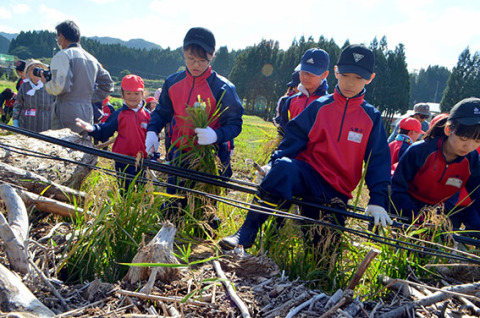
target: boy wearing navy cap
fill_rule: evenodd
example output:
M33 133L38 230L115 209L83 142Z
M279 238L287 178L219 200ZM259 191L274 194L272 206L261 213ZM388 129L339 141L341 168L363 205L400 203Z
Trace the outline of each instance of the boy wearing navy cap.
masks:
M328 202L333 199L339 199L345 203L352 198L351 192L355 189L362 177L362 171L365 163L366 175L365 180L370 192L370 201L366 208L366 214L374 217L375 225L393 223L386 211L388 199L387 189L390 184L390 154L380 112L374 107L364 100L365 88L374 78L374 56L372 51L362 45L351 45L343 50L335 68L335 73L338 83L333 94L321 97L314 101L303 111L286 125L284 138L271 158L270 167L254 198L254 203L267 207L277 207L284 201L288 201L294 197L315 197ZM243 225L235 234L221 240L220 245L225 249L232 249L239 244L246 248L251 247L261 226L269 216L265 214L249 211ZM318 218L318 211L302 208L302 214L314 218ZM334 215L339 225L344 225L343 215Z
M279 132L282 136L286 124L292 119L302 112L312 101L327 94L328 85L326 79L329 73L328 69L329 65L329 56L327 52L321 49L313 48L306 51L302 57L302 58L300 63L295 70L299 72L299 77L300 83L298 87L298 93L286 100L284 105L279 111L280 118L279 123L280 127Z

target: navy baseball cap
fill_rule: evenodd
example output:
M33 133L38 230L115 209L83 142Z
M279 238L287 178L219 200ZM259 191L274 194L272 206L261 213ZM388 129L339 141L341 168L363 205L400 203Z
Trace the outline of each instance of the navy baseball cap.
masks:
M330 60L327 52L321 49L313 48L306 51L302 57L299 65L295 69L295 71L305 71L313 74L318 76L328 70Z
M295 71L295 72L291 74L291 81L288 83L287 84L288 87L295 87L299 85L300 83L300 78L299 71Z
M213 33L209 30L205 28L199 27L194 27L189 30L186 35L184 39L183 46L185 47L192 44L196 44L202 47L207 53L212 54L214 53L215 49L216 42Z
M361 44L353 44L346 47L342 52L337 63L338 72L341 74L344 73L353 73L358 75L367 80L370 80L372 74L374 73L375 59L373 52L365 46Z
M464 125L470 126L475 125L480 125L480 98L471 97L462 100L455 105L451 110L448 119L453 119Z

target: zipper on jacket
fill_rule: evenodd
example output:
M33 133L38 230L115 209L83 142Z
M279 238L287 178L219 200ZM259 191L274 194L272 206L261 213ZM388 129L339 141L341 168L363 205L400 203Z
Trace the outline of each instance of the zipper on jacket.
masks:
M346 114L347 109L349 100L349 98L347 98L346 101L344 112L342 118L340 129L337 142L340 142L341 135L343 128L344 119Z
M440 182L445 174L447 169L448 169L449 164L446 164L446 165L443 172L442 173L442 174L439 180L437 181Z
M190 105L191 107L192 105L193 107L193 103L191 106L190 103L190 99L194 88L195 82L195 77L191 76L193 77L192 87L189 93L188 100L187 98L187 103L186 107Z

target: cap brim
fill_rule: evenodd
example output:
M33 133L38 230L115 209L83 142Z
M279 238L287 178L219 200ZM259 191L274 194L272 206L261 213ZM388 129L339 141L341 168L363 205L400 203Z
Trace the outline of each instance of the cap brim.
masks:
M326 70L327 69L323 69L307 64L299 64L295 69L295 71L305 71L313 74L319 76L323 74Z
M467 126L480 125L480 117L476 117L477 116L473 117L469 117L455 118L453 119L455 120L462 124Z
M192 44L196 44L202 47L207 53L212 54L213 54L215 50L216 49L212 47L207 45L203 42L194 40L190 40L192 41L188 41L184 42L183 46L187 46Z
M372 75L372 73L361 67L353 65L337 65L338 71L340 74L347 73L353 73L358 75L367 80L370 80Z

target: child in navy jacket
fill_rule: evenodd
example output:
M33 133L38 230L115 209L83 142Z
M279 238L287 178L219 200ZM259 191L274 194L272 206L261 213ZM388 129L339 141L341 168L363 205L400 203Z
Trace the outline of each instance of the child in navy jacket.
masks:
M365 91L364 87L374 79L374 56L372 51L362 45L351 45L344 49L334 70L338 81L334 94L321 97L313 102L296 117L287 124L283 140L272 156L270 163L264 167L267 173L256 194L254 203L267 207L276 207L295 196L304 197L314 197L327 201L337 198L346 203L362 177L363 165L368 163L365 181L370 191L370 200L365 213L374 217L376 225L380 222L385 226L392 223L386 211L388 200L387 190L390 183L390 154L380 112L364 100ZM234 235L221 239L220 244L223 249L232 249L239 244L246 248L251 247L261 226L269 216L250 210L241 228ZM309 217L318 218L318 210L306 209L302 208L302 214ZM340 226L345 223L341 215L335 215Z
M150 114L144 110L143 103L144 83L142 78L136 75L127 75L122 79L121 88L124 102L122 107L111 115L108 121L102 124L92 125L78 118L76 120L77 125L87 131L89 135L103 142L108 140L115 132L119 132L112 147L113 152L130 156L136 157L140 155L143 159L147 157L144 143L148 124L150 120ZM119 162L115 162L115 168L123 185L124 190L128 190L132 178L140 172L144 173L134 166Z
M456 196L461 188L465 187L470 196L474 210L479 211L480 205L480 192L477 188L480 184L480 163L479 154L476 150L480 145L480 98L467 98L456 104L448 117L440 120L429 130L422 141L410 146L401 158L392 179L392 200L398 212L413 219L421 216L422 208L426 206L436 206L444 204L446 212L450 213L453 206L447 202L457 202ZM466 215L464 210L449 217L456 228L463 222L467 230L480 230L480 218L477 212Z

